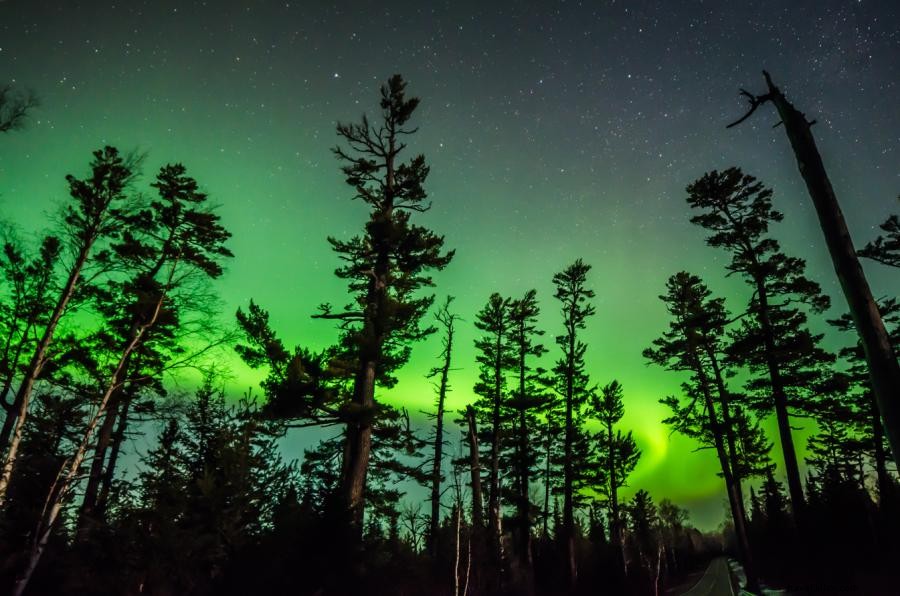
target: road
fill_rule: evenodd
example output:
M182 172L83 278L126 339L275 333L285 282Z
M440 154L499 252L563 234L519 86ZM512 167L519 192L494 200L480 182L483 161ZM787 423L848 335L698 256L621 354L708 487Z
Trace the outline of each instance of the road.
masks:
M728 563L726 557L721 557L711 561L705 573L699 581L687 591L681 596L735 596L732 586L730 573Z

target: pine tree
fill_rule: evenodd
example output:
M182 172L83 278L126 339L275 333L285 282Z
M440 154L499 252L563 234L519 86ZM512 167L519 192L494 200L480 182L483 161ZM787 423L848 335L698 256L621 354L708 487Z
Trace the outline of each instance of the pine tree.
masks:
M748 310L752 318L743 320L731 356L758 374L750 386L775 412L794 514L800 515L804 498L790 424L790 389L802 389L810 380L805 370L813 361L827 360L828 356L817 347L819 337L811 335L805 325L807 316L796 304L802 304L814 312L822 312L830 305L817 284L804 276L804 260L783 255L777 241L769 235L770 224L782 221L783 215L772 207L772 191L734 167L723 172L711 171L687 187L688 205L702 212L690 221L708 230L707 245L727 250L732 255L727 271L741 275L754 292Z
M873 260L887 266L896 267L900 267L900 218L896 215L890 215L879 227L884 233L858 251L859 256Z
M684 384L686 403L672 395L661 400L674 414L663 422L683 434L715 448L724 480L737 536L739 549L747 574L749 585L756 586L756 574L746 529L746 516L739 478L735 475L737 456L734 448L730 453L727 445L729 432L734 437L734 430L727 431L721 405L717 408L713 397L712 362L709 356L716 353L724 331L726 316L722 298L712 298L710 291L698 277L685 272L679 272L668 279L666 295L660 296L672 318L667 331L653 342L654 347L644 350L643 355L650 361L673 371L685 371L691 373L691 380Z
M829 412L837 411L842 413L843 422L849 424L852 433L863 438L866 446L860 446L873 459L881 504L888 504L895 493L895 481L888 472L888 462L893 460L885 435L882 421L873 390L862 344L858 340L855 345L843 347L838 356L848 364L846 372L850 386L843 394L828 401ZM900 304L894 299L887 299L879 302L879 309L892 342L896 345L900 345ZM847 313L828 322L840 331L850 332L854 330L853 318Z
M513 526L520 564L528 575L533 564L531 542L531 509L530 490L533 474L538 462L538 450L533 446L538 442L540 434L540 422L538 415L545 407L546 398L540 380L543 371L534 368L531 362L546 353L547 349L538 340L545 333L537 327L537 319L540 313L535 290L528 290L522 298L510 301L509 310L509 339L512 362L511 370L514 387L511 391L508 405L513 414L510 429L515 438L512 448L508 450L506 465L514 471L515 477L512 500L516 510Z
M70 175L66 177L72 202L65 206L63 214L63 243L72 260L65 273L66 279L56 297L53 308L41 330L28 364L25 369L13 403L16 418L0 476L0 503L2 503L13 472L24 425L27 418L30 398L48 360L48 351L61 319L69 311L70 303L83 286L83 274L96 248L107 238L121 230L123 214L127 208L127 192L135 174L136 158L123 158L113 146L94 152L90 176L82 180Z
M22 373L22 358L34 349L34 333L45 325L53 307L56 267L62 248L60 240L54 236L45 236L42 241L39 253L36 257L29 259L17 241L12 237L4 243L0 263L6 288L4 299L0 304L0 329L2 333L2 352L0 356L0 373L2 377L1 402L6 413L0 434L0 452L4 452L22 403L16 394L12 402L8 401L16 377Z
M836 274L864 349L878 408L885 423L885 431L895 457L900 453L900 401L897 390L900 385L900 363L892 345L863 270L860 264L841 208L829 178L811 130L812 123L792 104L773 82L768 72L763 71L767 87L766 94L756 96L742 89L742 94L750 101L750 109L744 116L728 126L733 127L747 119L760 106L770 101L776 108L795 155L799 169L817 214ZM798 480L790 476L792 499L798 491Z
M136 216L145 227L125 229L122 243L115 244L114 248L134 262L137 273L127 287L133 295L134 307L130 328L122 341L118 358L108 375L92 416L88 421L76 450L60 475L59 489L55 497L49 499L28 557L28 564L16 584L16 594L24 590L54 528L68 494L72 490L95 434L114 396L127 380L126 370L131 360L152 334L157 325L169 318L178 321L178 292L190 292L189 281L196 277L213 279L219 277L223 271L220 260L232 254L223 244L231 235L219 224L219 217L207 207L207 195L199 191L195 180L187 176L183 165L162 166L152 186L158 191L159 199L150 203L151 213Z
M476 314L475 326L482 334L475 342L477 353L476 359L479 366L479 377L473 391L479 396L472 405L476 413L483 434L480 440L489 462L488 487L488 507L487 516L489 537L491 542L491 554L499 560L501 543L501 515L500 456L504 446L506 428L511 417L507 396L505 375L513 364L513 354L510 344L510 300L493 293L484 308Z
M595 394L591 396L591 416L601 423L601 431L593 435L596 445L599 488L602 495L606 497L609 509L610 539L620 559L620 566L624 567L624 554L622 550L623 529L618 497L619 489L627 485L627 478L636 466L641 454L630 431L623 435L616 426L624 415L624 394L621 384L614 380L601 388L599 395Z
M381 121L373 125L365 115L359 124L339 124L336 131L349 148L334 148L335 155L345 164L342 169L355 194L370 210L363 235L346 240L328 238L334 250L346 264L335 271L338 277L347 281L355 301L340 313L325 304L320 317L342 321L342 342L353 369L352 407L355 413L347 424L340 494L356 528L362 529L366 481L372 444L372 428L377 419L375 384L393 385L391 373L407 361L412 344L432 332L433 328L419 325L432 304L433 296L419 296L418 291L434 285L429 271L442 270L452 260L453 252L443 252L444 239L425 228L411 223L411 214L426 212L430 206L423 186L430 170L421 154L404 163L398 158L407 145L401 140L416 130L407 126L419 103L418 98L406 98L406 83L400 75L393 75L381 89Z
M579 462L584 466L584 459L579 457L579 447L583 448L587 440L581 428L581 414L590 392L588 375L585 371L584 357L587 347L585 343L579 340L579 331L586 329L586 320L595 313L595 307L588 302L595 296L595 292L587 287L587 275L591 267L579 259L563 271L554 275L553 282L556 287L555 297L561 304L564 328L564 333L556 337L556 342L563 353L553 369L556 380L556 389L561 402L556 408L563 411L563 500L561 536L565 557L567 582L570 588L574 588L577 582L577 565L575 549L575 525L574 512L578 480Z

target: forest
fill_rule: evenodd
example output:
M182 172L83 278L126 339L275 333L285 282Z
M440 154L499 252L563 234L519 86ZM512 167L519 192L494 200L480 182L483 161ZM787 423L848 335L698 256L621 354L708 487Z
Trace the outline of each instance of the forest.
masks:
M67 190L45 232L4 221L0 287L0 395L4 411L0 484L0 591L12 594L453 594L686 594L712 562L728 556L733 587L747 593L890 593L899 583L900 494L895 456L900 445L900 371L894 347L900 339L900 306L895 297L875 299L861 267L900 268L900 218L885 212L879 236L851 239L808 122L766 73L763 95L743 91L748 111L731 125L777 114L821 224L820 252L830 254L843 293L828 297L802 258L783 251L779 238L789 227L763 172L716 168L682 184L683 217L707 244L711 263L748 288L749 302L725 301L694 271L674 271L651 288L668 314L668 323L636 358L670 373L665 427L715 454L726 519L717 532L695 530L686 509L663 494L622 494L643 453L623 417L629 406L629 386L587 365L584 330L596 313L602 282L579 254L552 277L553 296L491 288L478 312L459 312L452 287L437 286L434 276L454 262L454 240L427 228L429 163L416 147L420 103L399 74L385 80L359 120L337 123L333 156L351 202L366 219L359 230L323 237L340 263L333 275L346 286L346 304L323 303L311 316L334 328L334 342L324 350L286 343L266 307L247 294L236 313L220 317L217 282L234 258L231 233L188 166L106 145L85 156L82 171L54 173ZM435 391L427 429L411 422L409 411L381 401L423 338L441 339L428 379ZM11 84L0 91L0 145L11 135L26 135L39 102L24 86ZM242 396L226 395L223 348L260 373L262 382ZM474 401L460 409L447 405L462 370L475 370ZM294 460L279 447L283 437L333 430ZM826 321L845 347L831 352L811 324L833 305L844 315ZM459 331L474 328L476 361L459 361ZM796 445L791 425L799 419L816 421L807 445ZM122 452L138 435L148 447L131 463ZM172 388L168 377L193 374L190 390ZM553 313L554 327L539 325L540 312ZM778 444L761 423L774 419Z

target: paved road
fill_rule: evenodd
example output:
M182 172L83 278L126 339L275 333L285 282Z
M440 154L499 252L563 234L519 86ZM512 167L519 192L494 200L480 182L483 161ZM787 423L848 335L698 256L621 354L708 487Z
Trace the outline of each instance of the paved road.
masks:
M683 593L683 596L734 596L734 592L731 584L731 578L728 563L726 557L720 557L711 562L702 578L691 588L687 591Z

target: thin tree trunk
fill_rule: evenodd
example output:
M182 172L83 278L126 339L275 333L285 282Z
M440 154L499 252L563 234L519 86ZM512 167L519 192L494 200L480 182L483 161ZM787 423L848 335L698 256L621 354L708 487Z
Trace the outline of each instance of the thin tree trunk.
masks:
M616 473L615 445L613 431L613 426L610 422L606 427L607 433L607 437L610 451L607 462L607 472L609 475L609 493L611 518L610 521L610 537L617 561L618 566L625 570L625 563L623 543L623 539L618 498L618 487Z
M548 413L546 432L545 467L544 474L544 488L543 511L543 526L542 530L544 539L549 538L549 511L550 491L551 461L551 445L552 447L551 424Z
M80 540L87 540L93 526L100 522L97 516L98 495L102 479L107 452L112 439L114 429L118 418L123 378L115 379L115 384L118 388L111 398L98 433L96 442L94 446L90 469L77 522L77 533ZM127 364L122 370L122 376L126 374Z
M35 385L46 363L47 353L57 327L77 287L82 272L93 244L92 240L88 241L81 248L42 335L36 347L23 380L17 392L15 401L19 404L13 429L13 433L0 475L0 506L4 501L13 471L27 416L30 399Z
M503 364L501 360L503 347L503 328L497 334L495 343L496 357L494 364L494 376L491 444L489 483L488 524L491 543L491 556L500 559L500 491L499 468L500 445L502 432L501 425L502 376Z
M24 592L53 532L68 493L76 485L77 478L95 432L105 414L111 398L118 389L117 382L121 377L128 360L141 341L147 329L155 323L159 315L166 293L162 293L158 299L151 316L148 322L136 328L132 334L132 338L123 350L114 372L100 400L96 411L89 421L73 458L64 464L62 479L55 496L48 498L49 507L45 508L37 534L28 558L26 567L22 575L16 580L13 595L20 596ZM174 264L169 279L170 284L174 269Z
M445 400L448 387L448 380L451 363L451 356L453 336L452 324L447 330L444 359L440 374L437 409L435 427L435 434L431 484L431 514L429 540L429 552L432 558L436 557L437 551L437 537L439 528L441 473L443 458L442 454L444 438L443 421Z
M874 397L875 396L870 394L872 435L876 475L878 486L880 507L892 506L893 490L894 486L887 469L887 457L884 449L883 442L884 432L882 423Z
M574 429L573 412L574 390L574 363L576 346L575 329L568 329L569 343L566 356L567 360L566 375L564 451L564 484L563 515L563 546L566 563L567 584L570 590L574 590L577 583L577 566L575 554L573 495L574 472L573 467L573 447Z
M461 503L457 502L454 513L455 521L455 543L453 583L453 592L454 596L459 596L459 572L460 550L461 522Z
M862 343L869 369L871 382L894 458L900 461L900 366L855 250L845 219L829 179L810 128L811 123L791 104L773 83L768 73L764 71L768 89L767 99L773 102L780 116L797 161L799 171L805 182L816 211L835 270Z
M531 584L530 578L531 570L533 564L531 543L530 504L529 492L530 484L530 474L528 462L528 428L526 408L526 380L525 351L520 348L519 361L519 385L518 472L518 508L517 515L518 519L517 530L519 534L519 559L525 573L528 577L527 584Z
M466 415L468 423L468 433L470 456L470 475L472 491L472 519L473 533L479 531L483 526L483 500L481 484L481 473L479 459L479 455L477 431L474 408L468 406L466 410Z
M101 485L97 500L97 510L103 513L106 509L114 477L118 459L129 422L129 415L132 399L128 398L122 404L117 427L113 435L109 450L109 455L106 467L101 478Z
M740 498L736 489L736 484L724 443L722 430L716 413L707 378L701 364L698 362L696 368L698 379L703 396L718 458L726 486L740 554L748 580L748 589L752 592L758 592L759 590L755 567L748 539L746 519L742 508L739 503Z
M774 407L784 461L791 505L795 520L800 526L804 511L804 494L792 434L786 394L776 354L775 333L770 319L767 289L764 280L757 278L756 283L759 306L757 318L763 334L765 357L771 384Z
M742 484L741 464L737 450L734 423L731 417L729 405L730 401L730 394L726 386L718 360L712 349L707 348L706 352L710 360L719 397L719 402L722 413L722 419L725 432L726 444L739 507L741 515L746 522L747 517Z
M19 392L14 395L12 404L6 403L6 398L11 390L15 374L15 370L18 366L30 327L25 330L22 338L17 344L12 360L8 364L9 368L9 372L7 376L4 380L2 389L0 389L0 395L6 413L2 427L0 430L0 453L4 453L9 442L10 438L18 413L21 408L21 400Z

